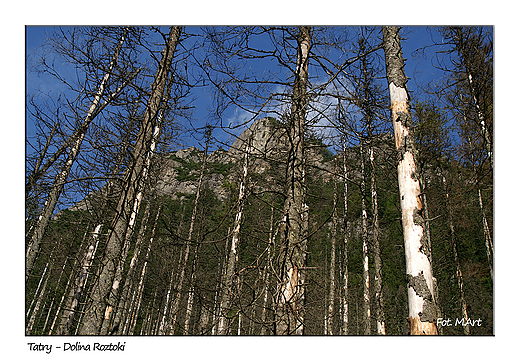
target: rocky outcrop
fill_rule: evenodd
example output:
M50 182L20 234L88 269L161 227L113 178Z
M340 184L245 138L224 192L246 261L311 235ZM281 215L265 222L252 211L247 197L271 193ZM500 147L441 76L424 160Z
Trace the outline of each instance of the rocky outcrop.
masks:
M273 118L264 118L255 122L240 135L227 150L219 149L211 153L207 157L206 171L203 180L204 186L212 190L220 201L230 196L230 184L238 184L241 171L240 167L248 144L250 149L249 166L249 174L260 175L262 185L253 185L255 189L259 187L263 189L274 181L273 174L277 173L283 178L287 150L290 144L282 124ZM152 191L155 196L165 196L173 198L182 198L186 195L196 193L197 185L203 161L203 152L194 146L165 154L157 154L154 158L148 182L148 192ZM325 181L329 181L332 176L332 162L324 157L324 146L318 142L307 148L305 158L309 168L309 176L321 178ZM71 210L88 210L94 206L94 200L99 199L102 191L91 194L88 198L77 203ZM354 160L359 159L359 152L352 148L347 151L347 158ZM118 193L114 185L112 194L116 197Z

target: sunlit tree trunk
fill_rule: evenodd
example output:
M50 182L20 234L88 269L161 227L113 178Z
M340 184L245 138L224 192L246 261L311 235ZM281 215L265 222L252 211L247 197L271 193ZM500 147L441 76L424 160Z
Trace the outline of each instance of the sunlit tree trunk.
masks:
M274 209L275 211L274 202L274 197L273 197L271 209L270 225L269 232L267 251L267 261L265 269L264 280L265 278L264 292L262 308L261 317L262 325L260 335L266 335L268 330L267 328L268 326L266 318L267 318L267 309L269 306L268 301L269 303L268 295L269 297L270 280L272 264L272 248L274 241L275 237L273 233L274 223Z
M348 251L349 231L350 227L347 216L348 206L348 186L347 181L348 177L346 153L346 145L345 138L343 138L343 162L344 196L344 206L343 229L344 235L343 239L344 247L343 272L343 288L342 311L342 331L343 335L349 335L349 330L348 326L349 322L348 314L349 310L348 305L349 307L348 299L349 295L348 290Z
M97 110L102 97L105 92L105 88L118 57L126 37L127 29L125 31L118 44L108 68L108 70L104 76L99 86L85 119L80 127L74 134L74 138L71 142L69 154L62 169L56 177L42 211L39 217L28 247L26 254L26 282L31 272L40 248L41 242L64 186L65 182L69 175L89 126L98 113ZM33 184L36 180L29 180L28 186Z
M44 298L43 297L45 293L48 280L49 280L49 276L48 272L52 269L52 265L49 261L45 267L34 297L30 307L27 313L26 317L30 316L28 321L26 325L26 335L31 334L37 315L41 305ZM32 307L34 303L34 308Z
M375 303L376 307L375 310L377 335L386 335L385 325L384 308L384 301L382 283L382 265L379 235L379 212L376 178L374 156L374 150L371 142L369 149L369 156L371 167L371 194L372 204L373 226L372 231L374 255L374 275Z
M240 230L241 226L246 195L246 187L248 172L249 154L251 150L251 139L250 139L246 148L244 156L242 177L239 188L239 193L237 201L237 209L234 222L231 241L231 246L222 291L222 311L219 319L218 334L225 334L227 328L225 314L227 314L231 301L231 290L233 285L233 281L236 277L235 272L236 264L238 261L238 253Z
M371 330L370 285L368 238L368 217L366 203L366 188L365 177L366 179L365 168L364 139L360 139L360 144L361 179L361 198L362 220L362 244L363 266L363 335L371 335Z
M92 234L91 242L89 246L78 275L75 280L73 288L71 288L72 298L70 298L72 301L70 307L64 311L59 329L57 334L64 335L70 334L74 317L80 301L87 279L99 242L99 235L101 230L102 224L98 224Z
M330 258L329 279L330 283L329 288L328 304L327 313L325 318L325 322L324 335L333 335L332 324L332 319L334 314L336 281L335 282L336 262L336 244L337 212L337 184L335 180L333 180L334 185L333 198L333 215L332 219L331 242L331 253Z
M208 138L203 157L203 161L198 181L194 205L192 212L189 230L184 253L184 258L180 267L180 274L177 283L176 292L173 300L173 304L171 312L170 328L170 334L174 334L178 316L180 302L181 300L181 291L183 287L186 274L186 270L190 255L190 248L192 240L199 202L202 187L202 183L205 171L207 159L207 155L209 144L209 136Z
M468 316L467 305L465 297L462 272L458 255L458 250L452 212L446 178L444 174L442 174L442 179L444 187L449 226L450 230L450 234L453 250L454 259L456 270L457 281L459 289L461 305L462 316L465 321L469 320ZM470 327L468 322L467 324L463 325L464 334L469 336L470 332Z
M421 191L418 172L416 165L416 150L413 135L408 92L406 86L407 79L404 72L404 60L402 55L399 28L395 26L383 26L383 45L385 53L387 80L389 85L392 121L394 130L396 148L399 154L398 165L398 179L404 241L407 279L410 330L412 335L437 335L436 325L437 303L435 299L434 284L429 248L425 233L425 224L423 214L423 206L420 199Z
M140 180L146 160L146 156L153 138L157 119L163 99L175 49L180 39L181 27L172 27L153 83L150 96L146 110L133 152L134 166L129 168L125 177L124 188L116 209L116 215L113 221L104 256L100 270L100 274L93 287L91 297L92 301L85 313L79 333L83 335L99 335L103 321L110 319L111 309L107 301L113 298L110 294L121 262L121 257L129 224L136 205Z
M137 241L136 241L133 255L129 265L128 271L126 276L119 300L118 307L115 314L113 324L114 326L118 326L116 331L112 334L122 334L124 327L121 323L125 324L125 320L127 316L129 306L131 302L131 290L134 283L134 277L136 270L136 264L140 255L141 249L148 224L150 213L151 200L147 202L144 214L141 220L141 225L137 235Z
M283 335L301 334L303 323L303 301L300 297L301 275L305 257L302 244L304 210L304 145L305 113L308 100L306 91L308 72L309 51L311 44L311 27L300 27L297 42L298 53L292 97L291 110L288 127L288 134L290 145L286 174L286 198L284 208L284 218L281 226L284 230L281 234L282 248L280 258L279 283L277 288L276 305L276 334Z
M479 205L481 212L482 218L482 222L484 231L486 250L492 281L494 278L494 269L493 262L494 250L493 241L488 224L487 219L483 205L481 190L479 186L478 188Z
M127 321L123 330L123 334L133 335L134 329L136 324L137 318L142 300L142 296L144 287L144 280L147 270L148 261L150 256L152 245L155 237L155 233L159 216L160 214L161 208L160 206L157 212L152 231L152 234L150 238L145 256L138 283L131 300L130 307L130 318L127 318ZM135 302L133 301L138 300Z
M188 283L190 287L188 293L188 298L187 302L183 334L185 335L189 334L189 330L193 311L194 298L195 292L195 277L196 265L198 256L199 244L195 245L195 249L193 258L191 271L189 279L189 283Z

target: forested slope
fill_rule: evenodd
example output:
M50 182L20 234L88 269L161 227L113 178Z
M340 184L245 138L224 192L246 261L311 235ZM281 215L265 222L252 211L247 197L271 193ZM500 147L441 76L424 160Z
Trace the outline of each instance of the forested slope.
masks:
M27 139L25 251L25 330L27 335L494 335L494 274L493 63L492 30L485 27L440 27L433 30L443 41L431 45L445 77L425 86L421 97L410 97L399 27L169 27L92 27L59 29L30 63L37 74L47 74L68 87L58 95L37 93L28 97L27 118L35 134ZM200 106L196 97L212 99L201 122L194 115ZM55 64L73 66L75 78Z

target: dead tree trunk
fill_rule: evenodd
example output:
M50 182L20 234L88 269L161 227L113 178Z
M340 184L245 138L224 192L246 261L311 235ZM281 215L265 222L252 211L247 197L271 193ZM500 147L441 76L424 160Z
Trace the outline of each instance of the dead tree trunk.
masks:
M363 335L371 335L371 330L370 285L368 238L368 217L366 203L366 184L365 180L366 176L365 169L364 139L360 139L360 144L361 175L361 190L362 224L362 241L363 263Z
M128 28L125 31L119 42L109 65L108 70L102 80L95 95L86 117L82 124L69 140L70 144L70 150L66 161L61 171L56 177L43 209L39 217L28 248L26 254L26 282L33 268L40 249L41 242L64 186L65 182L69 175L89 126L99 112L98 107L102 97L105 92L105 88L125 40ZM27 188L36 182L37 172L31 175ZM43 171L39 170L40 174Z
M124 246L125 238L132 215L135 210L135 205L139 186L145 165L147 155L156 127L156 121L161 107L175 49L180 39L181 27L171 27L166 46L155 77L147 107L133 152L134 166L129 168L125 177L124 187L116 211L116 215L113 221L104 256L100 270L100 274L93 287L91 298L91 303L86 311L79 333L83 335L92 335L99 334L104 320L110 318L111 309L107 302L111 297L110 293L113 287L117 271L121 261L121 255Z
M238 257L239 237L246 195L246 187L248 172L248 161L251 148L251 140L249 140L245 151L242 178L240 183L239 192L237 203L237 210L232 233L231 246L224 280L222 294L222 303L221 312L219 320L218 331L219 335L225 334L227 327L227 322L224 314L228 312L231 301L231 291L236 274L235 268L238 261Z
M305 189L304 180L304 146L305 114L308 100L306 91L308 75L309 52L311 44L311 27L300 27L297 42L297 65L291 103L291 111L288 124L288 136L290 145L286 173L286 183L285 188L286 196L281 236L282 240L279 268L279 283L277 287L276 306L276 334L282 335L303 334L303 302L300 291L305 254L303 249L304 221L304 193Z
M336 233L337 223L337 184L335 178L333 181L334 185L333 198L333 215L332 219L331 242L330 269L329 267L329 282L330 280L329 289L328 306L326 315L325 322L324 335L333 335L332 324L334 314L336 281L335 282L336 262L336 239L337 231Z
M463 318L466 322L469 319L465 297L462 272L458 255L458 250L452 212L446 178L442 173L442 179L444 187L446 202L447 213L450 230L450 234L452 245L456 270L457 281L459 289L461 305L461 309ZM469 335L470 333L469 323L463 325L464 335Z
M383 26L383 45L385 53L387 80L389 85L392 119L394 130L396 148L399 154L398 165L398 179L404 241L408 290L409 321L412 335L437 335L436 325L437 305L435 297L433 275L428 244L425 233L425 224L423 214L423 207L420 198L422 192L419 181L419 171L416 166L416 150L413 134L408 92L406 86L407 79L404 72L404 60L402 55L399 28L395 26Z
M343 168L344 190L344 214L343 218L344 246L343 271L343 288L342 311L342 331L343 335L349 335L349 330L348 326L349 320L348 315L349 311L348 307L349 305L348 300L349 296L348 285L348 248L349 234L350 224L347 217L348 205L348 182L347 184L348 177L346 153L346 145L345 138L343 138Z
M171 313L170 330L170 334L175 334L175 326L177 321L181 296L181 291L183 286L190 254L190 248L192 241L193 234L199 201L202 188L202 183L205 171L207 159L207 155L209 144L209 135L207 140L203 158L203 162L198 181L196 194L193 207L188 235L184 255L183 263L180 268L180 274L176 289L177 291L174 298ZM161 323L162 326L164 323Z
M372 205L373 225L372 229L374 260L374 279L375 301L376 308L375 309L375 313L377 328L377 335L386 335L385 327L384 306L384 301L382 283L382 265L379 235L379 214L378 199L375 167L374 154L374 150L371 142L369 149L369 155L371 167L371 191Z

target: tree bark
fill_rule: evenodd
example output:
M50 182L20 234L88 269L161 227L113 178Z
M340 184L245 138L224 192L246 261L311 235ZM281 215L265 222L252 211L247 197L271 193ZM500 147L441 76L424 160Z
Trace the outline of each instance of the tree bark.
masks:
M209 144L209 137L204 151L203 162L200 175L199 176L194 204L191 217L190 226L187 239L183 262L180 270L180 274L176 289L177 291L174 298L174 303L171 311L170 334L174 334L178 315L181 296L181 291L183 286L190 254L190 250L193 234L199 201L202 188L202 183L205 171L207 159L207 155ZM162 326L165 323L161 323Z
M374 156L374 150L371 142L369 149L369 155L371 167L371 192L372 204L373 226L372 230L374 253L374 274L375 303L376 307L375 310L377 335L386 335L385 325L384 308L384 301L382 285L382 265L379 235L379 215L378 200L376 178Z
M171 67L173 56L181 35L181 27L172 27L153 83L151 93L146 110L133 152L134 166L126 171L125 188L122 193L116 211L116 215L113 221L99 276L93 287L91 304L87 310L79 331L83 335L94 335L99 334L104 320L110 318L111 306L107 304L107 300L112 299L110 294L121 259L121 253L124 246L125 238L138 194L138 190L148 150L152 141L156 120L159 113Z
M332 324L333 317L334 313L336 281L335 282L336 260L336 244L337 212L337 184L335 179L333 179L334 186L333 197L333 216L332 220L331 241L331 254L330 259L329 278L330 284L329 288L328 307L326 316L325 320L325 324L324 335L333 335Z
M479 206L481 211L482 217L482 222L484 231L486 250L490 271L491 279L494 280L494 271L493 261L494 251L493 240L489 228L485 211L483 205L481 190L479 186L478 188Z
M90 124L98 113L97 110L99 104L112 70L116 64L118 56L126 37L127 29L125 31L116 49L108 68L108 70L101 82L85 119L83 123L75 133L75 137L71 141L71 147L66 161L61 171L56 177L43 209L38 220L28 248L26 254L26 282L30 275L40 249L40 245L43 237L53 213L59 197L62 193L65 182L68 177L73 165L80 150L81 145ZM32 185L36 181L34 177L30 178L28 185Z
M248 172L248 166L249 155L251 148L252 137L247 141L248 143L245 151L242 177L239 188L239 193L237 201L237 211L235 217L232 235L230 252L227 265L222 293L222 303L221 312L219 320L218 333L220 335L225 334L227 327L226 316L223 314L228 312L231 300L231 291L233 284L233 280L236 278L235 273L236 264L238 261L238 253L240 229L241 225L246 195L246 187Z
M468 316L467 305L465 297L462 272L458 255L458 250L452 212L446 178L442 173L442 180L443 182L446 201L446 206L447 210L450 233L456 270L457 281L459 289L461 305L461 308L463 319L467 321L469 318ZM469 322L463 326L464 334L469 336L470 332Z
M343 140L343 168L344 190L344 212L343 223L344 241L343 280L343 289L342 312L342 329L343 335L349 335L349 327L348 329L349 320L348 315L349 311L348 307L349 305L348 300L349 296L348 287L348 244L349 236L350 224L347 217L348 205L348 182L347 184L348 177L346 153L346 142L344 137Z
M360 149L361 171L362 176L361 181L362 227L362 242L363 264L363 335L371 335L371 330L370 283L369 263L368 240L368 218L366 204L366 187L365 180L366 176L365 169L365 163L364 159L365 157L363 145L365 141L361 138L360 143Z
M296 72L293 88L291 110L288 127L288 134L290 145L286 173L286 198L284 208L284 217L281 224L282 230L282 245L279 275L280 281L277 288L276 305L276 334L283 335L302 334L303 318L303 301L300 297L301 275L304 262L303 242L302 237L304 233L303 227L304 209L304 147L305 113L308 100L306 90L308 75L309 52L311 44L311 27L300 27L297 42L298 51Z
M410 330L412 335L437 335L436 323L437 303L435 299L433 275L428 246L425 233L425 224L423 216L423 207L420 199L421 191L416 163L416 150L414 142L408 92L406 86L407 80L404 71L404 64L398 26L383 26L383 43L385 54L387 79L389 85L392 121L394 129L395 143L399 155L398 164L398 179L405 252L407 280Z
M65 311L62 317L62 321L59 327L57 334L62 335L66 335L70 334L75 313L80 301L80 297L82 296L84 287L85 287L90 268L96 252L99 241L99 235L102 225L103 224L98 224L95 229L92 235L92 240L85 256L80 270L74 282L74 286L71 290L72 295L70 307Z

